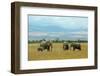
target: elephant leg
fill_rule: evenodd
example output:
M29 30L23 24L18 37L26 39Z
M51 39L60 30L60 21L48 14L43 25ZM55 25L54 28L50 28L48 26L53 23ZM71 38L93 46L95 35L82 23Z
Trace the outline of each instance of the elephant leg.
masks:
M67 51L69 49L68 45L67 47Z
M75 51L75 47L73 47L73 51Z
M49 46L46 47L47 51L51 50L49 48Z
M69 50L69 47L66 49Z
M81 48L78 49L81 51Z
M50 46L48 46L48 51L50 51Z

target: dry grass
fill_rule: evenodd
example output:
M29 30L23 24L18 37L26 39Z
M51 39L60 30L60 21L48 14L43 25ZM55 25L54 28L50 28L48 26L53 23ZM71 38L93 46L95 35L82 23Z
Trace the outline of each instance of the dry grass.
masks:
M62 47L62 43L53 43L53 47L52 51L49 51L49 52L46 50L42 51L44 52L38 51L37 50L38 46L39 48L39 44L37 43L32 43L34 44L29 44L28 47L28 60L49 60L62 59L73 59L86 58L88 57L88 48L87 43L81 43L82 48L81 51L77 50L73 51L74 50L66 50L64 51Z

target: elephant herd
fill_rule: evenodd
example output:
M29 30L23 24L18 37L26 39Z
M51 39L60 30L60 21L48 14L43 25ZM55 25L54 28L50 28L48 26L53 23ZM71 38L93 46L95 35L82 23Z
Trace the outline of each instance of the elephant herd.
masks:
M42 40L40 43L39 47L37 49L38 51L42 51L47 50L48 51L52 51L53 45L52 41L50 41ZM62 49L65 50L77 50L75 49L81 50L81 44L79 43L71 43L63 42L62 47L63 45Z
M70 44L66 42L64 42L63 45L63 50L72 50L70 49L75 50L77 50L75 49L81 50L81 44L79 43L72 43Z

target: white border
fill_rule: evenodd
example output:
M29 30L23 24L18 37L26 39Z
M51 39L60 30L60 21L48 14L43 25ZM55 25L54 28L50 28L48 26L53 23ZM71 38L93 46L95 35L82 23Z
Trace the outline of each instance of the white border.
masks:
M50 68L68 67L83 66L87 66L94 65L94 11L79 10L61 9L49 8L33 7L21 7L20 10L20 20L21 18L20 22L21 26L20 24L20 45L21 43L20 48L21 46L20 51L20 68L21 70L30 69L35 69ZM86 59L72 59L56 60L50 60L34 61L28 61L28 24L27 26L28 22L27 17L28 14L33 14L48 15L54 15L69 16L87 16L88 18L88 58Z

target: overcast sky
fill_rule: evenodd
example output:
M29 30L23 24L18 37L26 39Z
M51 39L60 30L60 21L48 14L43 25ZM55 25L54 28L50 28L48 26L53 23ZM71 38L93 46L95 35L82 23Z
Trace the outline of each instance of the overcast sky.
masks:
M79 40L77 39L87 40L88 38L88 17L82 17L66 16L44 16L40 15L42 16L30 15L28 17L28 25L29 29L28 27L29 35L28 33L29 39L30 40L39 40L44 38L49 39L55 39L57 38L67 40Z

